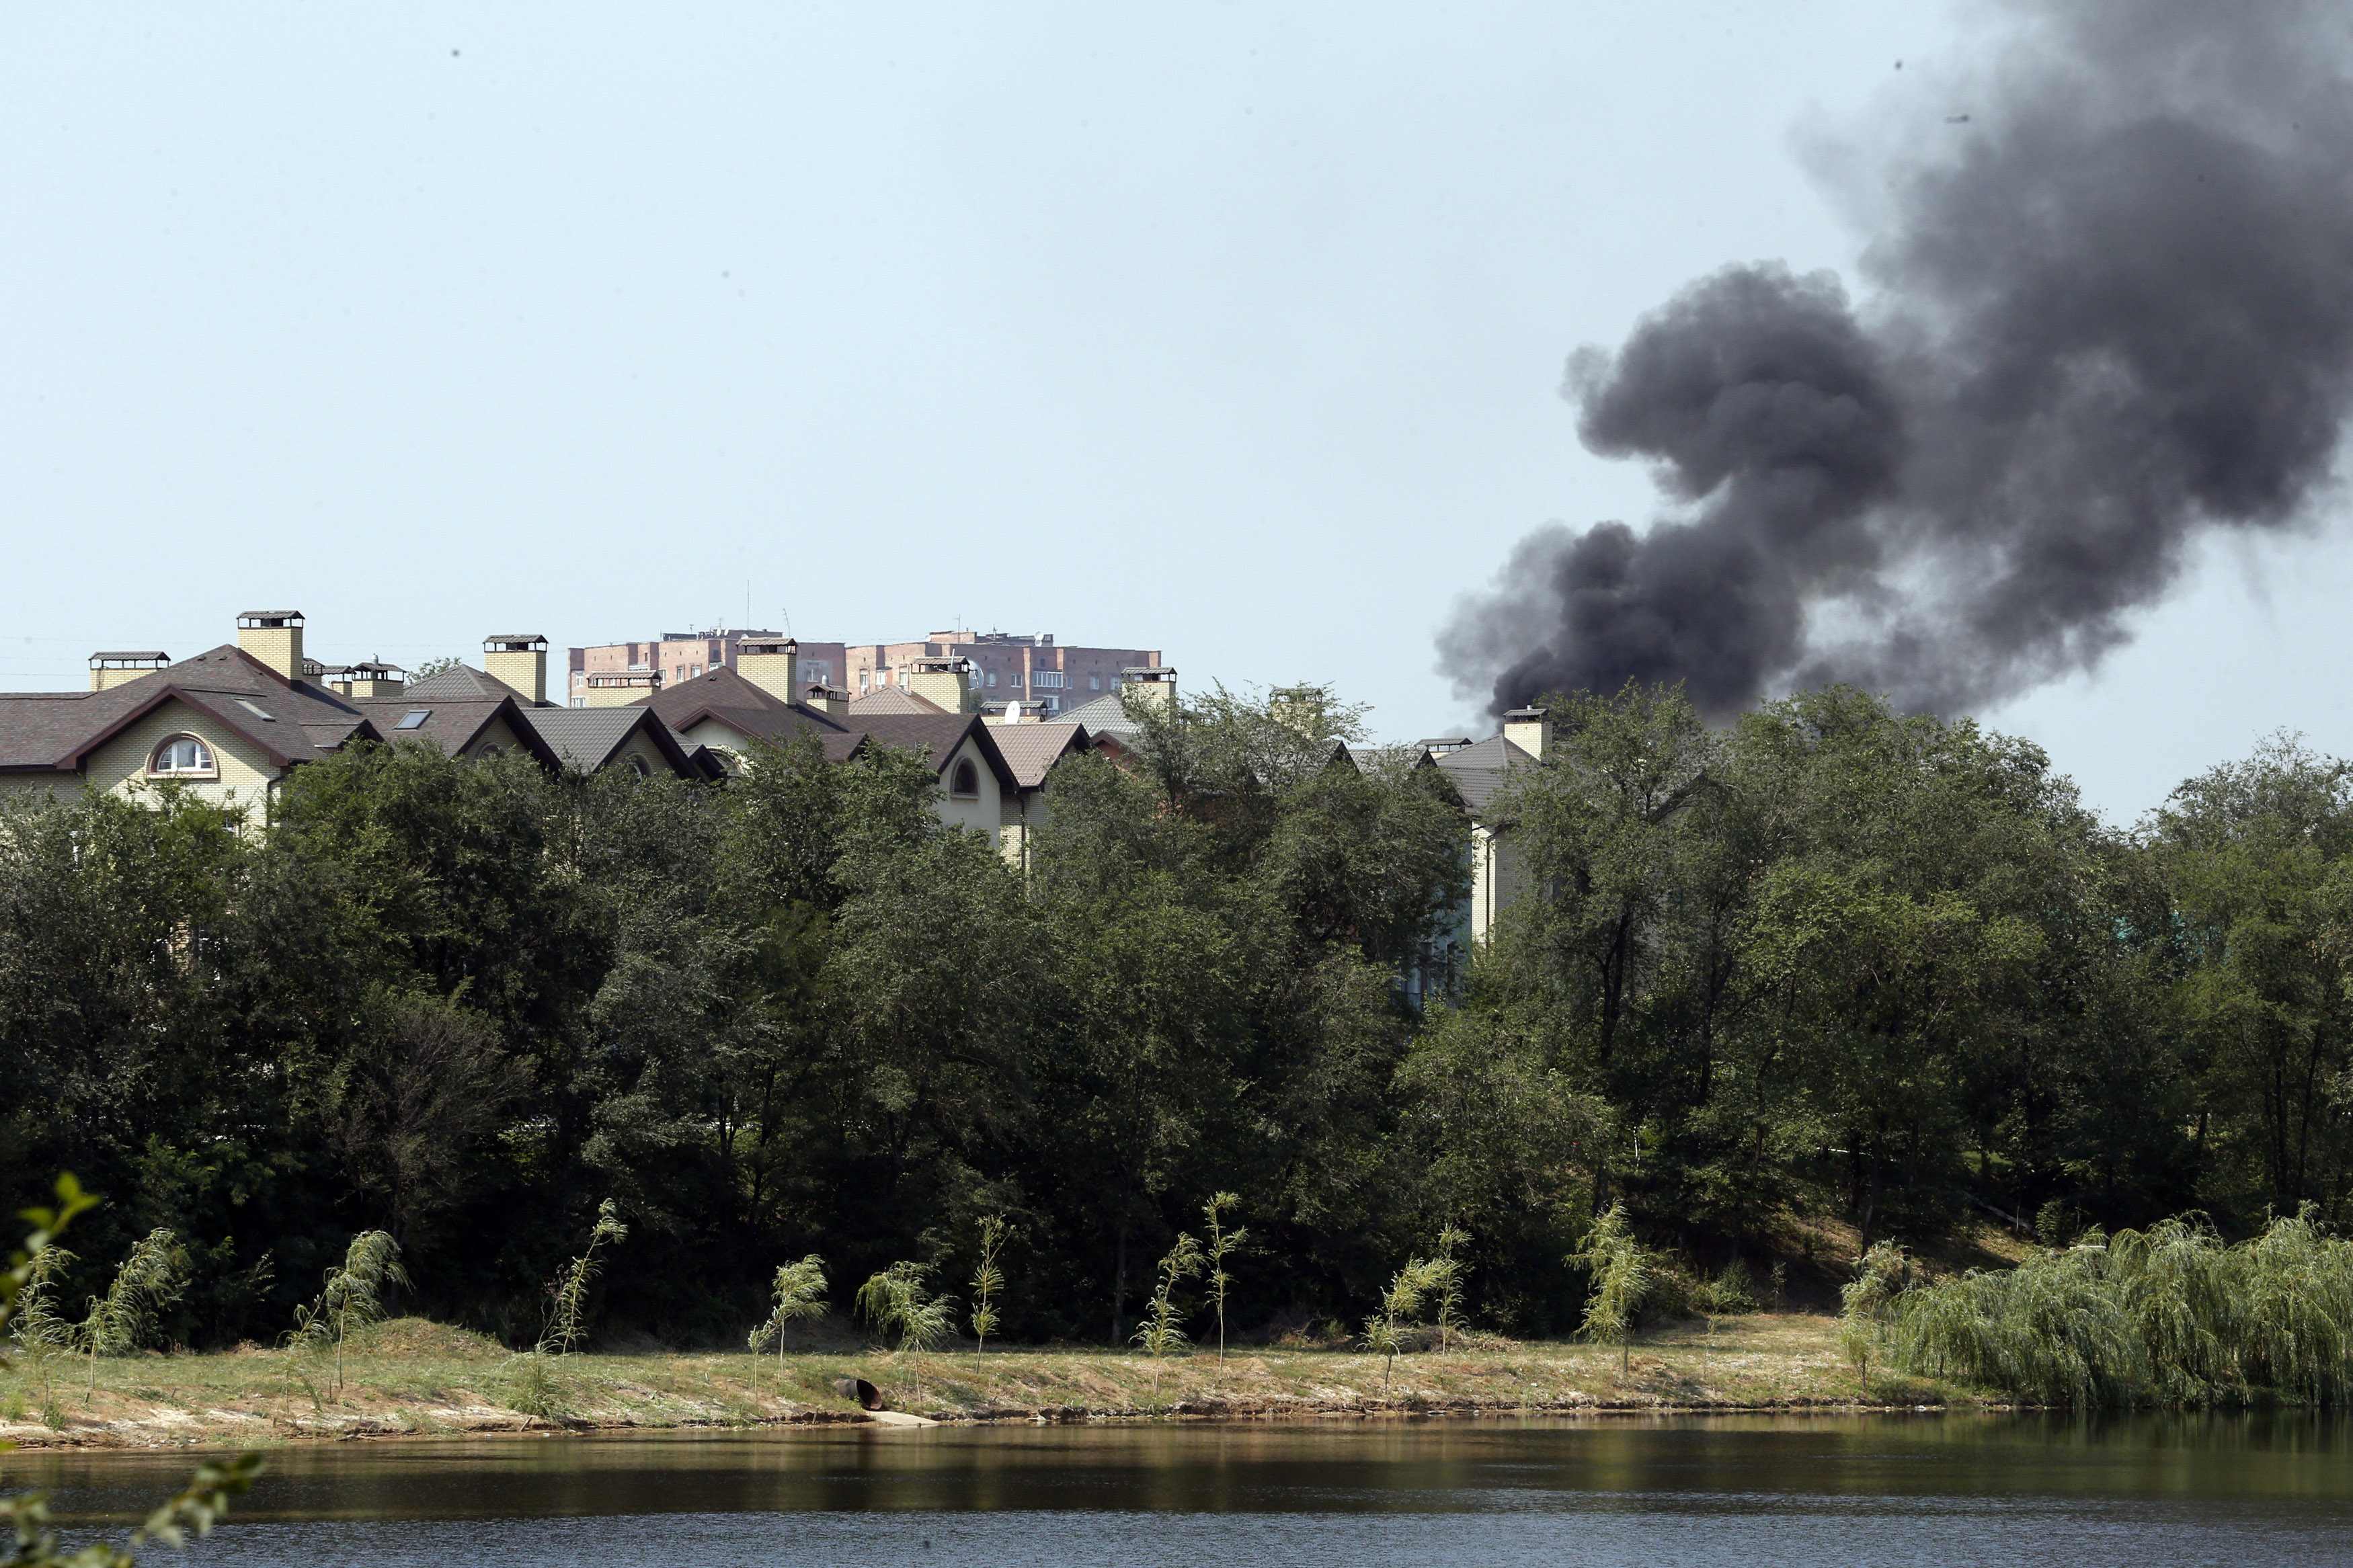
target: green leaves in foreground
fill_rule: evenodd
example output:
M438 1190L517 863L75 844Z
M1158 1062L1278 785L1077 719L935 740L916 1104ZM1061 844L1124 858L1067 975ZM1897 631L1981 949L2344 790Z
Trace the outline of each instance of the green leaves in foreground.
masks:
M246 1491L262 1466L259 1456L248 1453L201 1464L186 1488L155 1510L130 1540L132 1546L153 1540L176 1548L207 1533L226 1513L229 1498ZM0 1274L0 1331L9 1331L26 1298L49 1280L63 1251L55 1241L75 1216L97 1205L69 1173L55 1180L56 1206L26 1209L20 1215L31 1227L23 1246L11 1254L9 1269ZM13 1537L14 1548L4 1568L134 1568L129 1549L96 1542L63 1553L45 1500L39 1493L0 1499L0 1531ZM95 1318L103 1308L115 1313L111 1327L137 1326L136 1313L142 1302L152 1307L156 1300L158 1261L153 1247L145 1256L139 1249L171 1233L157 1231L135 1247L105 1300L92 1304Z

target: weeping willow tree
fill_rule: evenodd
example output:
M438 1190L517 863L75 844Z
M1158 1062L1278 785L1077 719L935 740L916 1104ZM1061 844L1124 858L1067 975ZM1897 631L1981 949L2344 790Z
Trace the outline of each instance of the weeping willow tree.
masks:
M159 1226L132 1245L103 1296L90 1298L88 1314L75 1331L75 1338L90 1362L90 1396L96 1398L98 1359L130 1354L148 1344L160 1330L161 1316L184 1295L192 1270L189 1256L174 1231Z
M1450 1348L1450 1339L1469 1327L1464 1303L1471 1262L1457 1256L1458 1249L1468 1245L1472 1237L1466 1230L1449 1224L1440 1229L1435 1257L1430 1260L1430 1279L1435 1303L1433 1321L1439 1333L1439 1349L1442 1354Z
M1178 1283L1202 1271L1204 1257L1196 1239L1188 1233L1179 1233L1168 1253L1157 1264L1155 1288L1147 1304L1144 1320L1132 1339L1154 1358L1154 1394L1158 1396L1162 1360L1189 1342L1183 1325L1187 1312L1176 1298Z
M1246 1228L1228 1225L1225 1215L1240 1205L1239 1194L1222 1190L1213 1194L1202 1208L1207 1241L1202 1252L1208 1295L1215 1312L1218 1332L1218 1355L1221 1363L1227 1352L1226 1309L1232 1279L1226 1267L1227 1259L1248 1243L1250 1234Z
M1000 1215L982 1217L979 1232L980 1247L978 1262L971 1280L973 1293L970 1323L976 1338L976 1352L985 1352L987 1337L997 1331L1002 1321L997 1301L1006 1284L999 1259L1011 1227Z
M1618 1345L1621 1351L1621 1375L1630 1368L1630 1344L1651 1279L1651 1255L1635 1237L1623 1204L1615 1202L1594 1224L1582 1247L1568 1260L1586 1268L1590 1283L1578 1332L1591 1342Z
M1883 1357L1902 1301L1914 1284L1914 1268L1904 1248L1894 1243L1883 1241L1871 1246L1858 1262L1856 1277L1841 1289L1841 1346L1858 1371L1860 1396L1868 1399L1871 1362Z
M76 1342L76 1325L58 1311L60 1281L79 1258L73 1251L51 1242L26 1255L18 1271L20 1279L9 1331L42 1392L41 1414L44 1423L55 1428L61 1419L56 1391L56 1373L60 1361L69 1355Z
M1388 1388L1396 1357L1406 1348L1406 1331L1419 1317L1430 1296L1443 1289L1451 1271L1438 1260L1413 1257L1393 1277L1380 1300L1379 1310L1366 1319L1360 1342L1368 1352L1385 1356L1384 1390Z
M755 1380L759 1355L773 1342L776 1348L781 1371L784 1357L783 1332L790 1323L821 1317L826 1310L825 1295L828 1286L821 1257L813 1253L793 1263L779 1266L771 1285L771 1311L747 1336L748 1348L753 1357Z
M2261 1235L2233 1247L2200 1215L2171 1218L2143 1231L2088 1232L2068 1247L2038 1250L2011 1270L1983 1272L1900 1291L1890 1314L1891 1357L1911 1370L1959 1377L2039 1403L2076 1407L2204 1406L2272 1401L2340 1407L2353 1393L2353 1243L2325 1234L2307 1212L2274 1220Z
M602 1199L586 1249L559 1270L548 1286L548 1313L540 1337L532 1349L513 1358L512 1404L526 1415L553 1421L564 1415L565 1394L554 1363L572 1354L586 1339L591 1290L602 1266L600 1251L626 1240L629 1231L614 1199Z
M928 1284L930 1265L903 1259L871 1276L856 1293L855 1307L882 1335L898 1334L897 1353L910 1355L915 1399L921 1401L922 1355L945 1341L954 1331L956 1302L953 1296L931 1294Z
M326 1270L321 1293L311 1301L295 1308L295 1325L289 1336L290 1371L302 1363L332 1358L328 1397L339 1399L343 1384L343 1351L351 1332L383 1320L387 1289L408 1284L397 1242L385 1230L370 1230L353 1236L342 1263ZM316 1404L317 1385L304 1373Z

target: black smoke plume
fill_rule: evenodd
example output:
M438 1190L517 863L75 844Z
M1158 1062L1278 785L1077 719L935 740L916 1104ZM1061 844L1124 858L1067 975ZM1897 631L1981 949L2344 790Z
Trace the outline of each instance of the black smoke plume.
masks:
M1618 352L1580 351L1564 384L1590 449L1651 461L1674 510L1640 534L1620 522L1540 529L1517 546L1491 593L1463 602L1440 640L1449 668L1499 711L1554 691L1680 679L1704 710L1721 716L1779 689L1849 679L1916 709L1956 712L2094 664L2129 636L2129 613L2165 594L2201 531L2295 527L2329 484L2353 386L2353 8L2322 3L2151 0L2013 6L2003 46L1958 119L1941 100L1898 127L1912 153L1889 166L1859 310L1831 275L1798 276L1775 263L1733 266L1692 285L1644 321Z

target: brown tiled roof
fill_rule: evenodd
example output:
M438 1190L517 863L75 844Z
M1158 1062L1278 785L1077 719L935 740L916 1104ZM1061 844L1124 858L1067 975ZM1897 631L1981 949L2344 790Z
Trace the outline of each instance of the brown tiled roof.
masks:
M381 738L367 718L350 702L311 682L290 682L233 645L226 645L101 692L0 695L0 771L76 771L88 752L141 717L169 700L182 700L218 721L283 768L353 740Z
M1027 791L1041 787L1050 768L1069 752L1087 749L1088 740L1084 726L1071 722L1021 723L988 727L988 736L1004 756L1018 788Z
M902 687L892 685L874 689L853 699L850 705L851 720L887 715L937 715L948 713L949 710Z
M674 731L681 733L706 720L715 721L750 738L782 741L811 731L827 737L846 731L846 725L802 704L786 702L738 673L733 666L723 666L641 699L629 706L649 708Z
M465 750L495 720L504 717L517 742L550 768L562 766L562 760L524 717L524 705L510 695L493 698L464 698L417 694L414 689L399 697L354 700L353 705L367 716L376 730L390 742L420 742L452 756ZM422 724L403 729L402 720L419 712L427 715Z
M608 763L630 736L643 732L681 777L703 777L704 771L666 723L642 706L626 705L595 708L518 708L517 714L562 761L563 765L588 773Z
M529 697L482 670L460 662L406 686L404 697L442 697L493 700L509 696L529 706Z
M946 770L949 761L968 735L977 738L979 752L1005 789L1019 787L992 730L976 715L944 714L934 716L889 716L862 721L856 727L862 731L861 741L922 752L935 773ZM844 750L843 756L853 754L859 746L855 743ZM829 742L827 753L831 756L834 749Z

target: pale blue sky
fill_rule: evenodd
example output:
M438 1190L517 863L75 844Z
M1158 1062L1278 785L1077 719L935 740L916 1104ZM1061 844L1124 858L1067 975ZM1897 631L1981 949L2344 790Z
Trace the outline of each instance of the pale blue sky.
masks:
M1617 342L1643 309L1728 259L1848 268L1862 242L1800 163L1799 144L1867 120L1883 137L1941 123L1936 69L1957 49L1944 11L1880 3L1331 5L1053 6L14 6L0 20L0 689L74 686L94 647L208 647L251 605L305 609L313 652L332 660L474 653L485 631L536 629L566 645L752 616L818 638L892 639L952 621L1166 649L1188 684L1332 679L1398 738L1460 725L1471 710L1432 665L1435 627L1532 525L1653 513L1646 476L1583 453L1556 386L1572 348ZM2182 775L2284 724L2353 750L2340 626L2353 573L2335 531L2317 542L2229 546L2107 667L1989 716L2042 742L2111 816L2130 818Z

